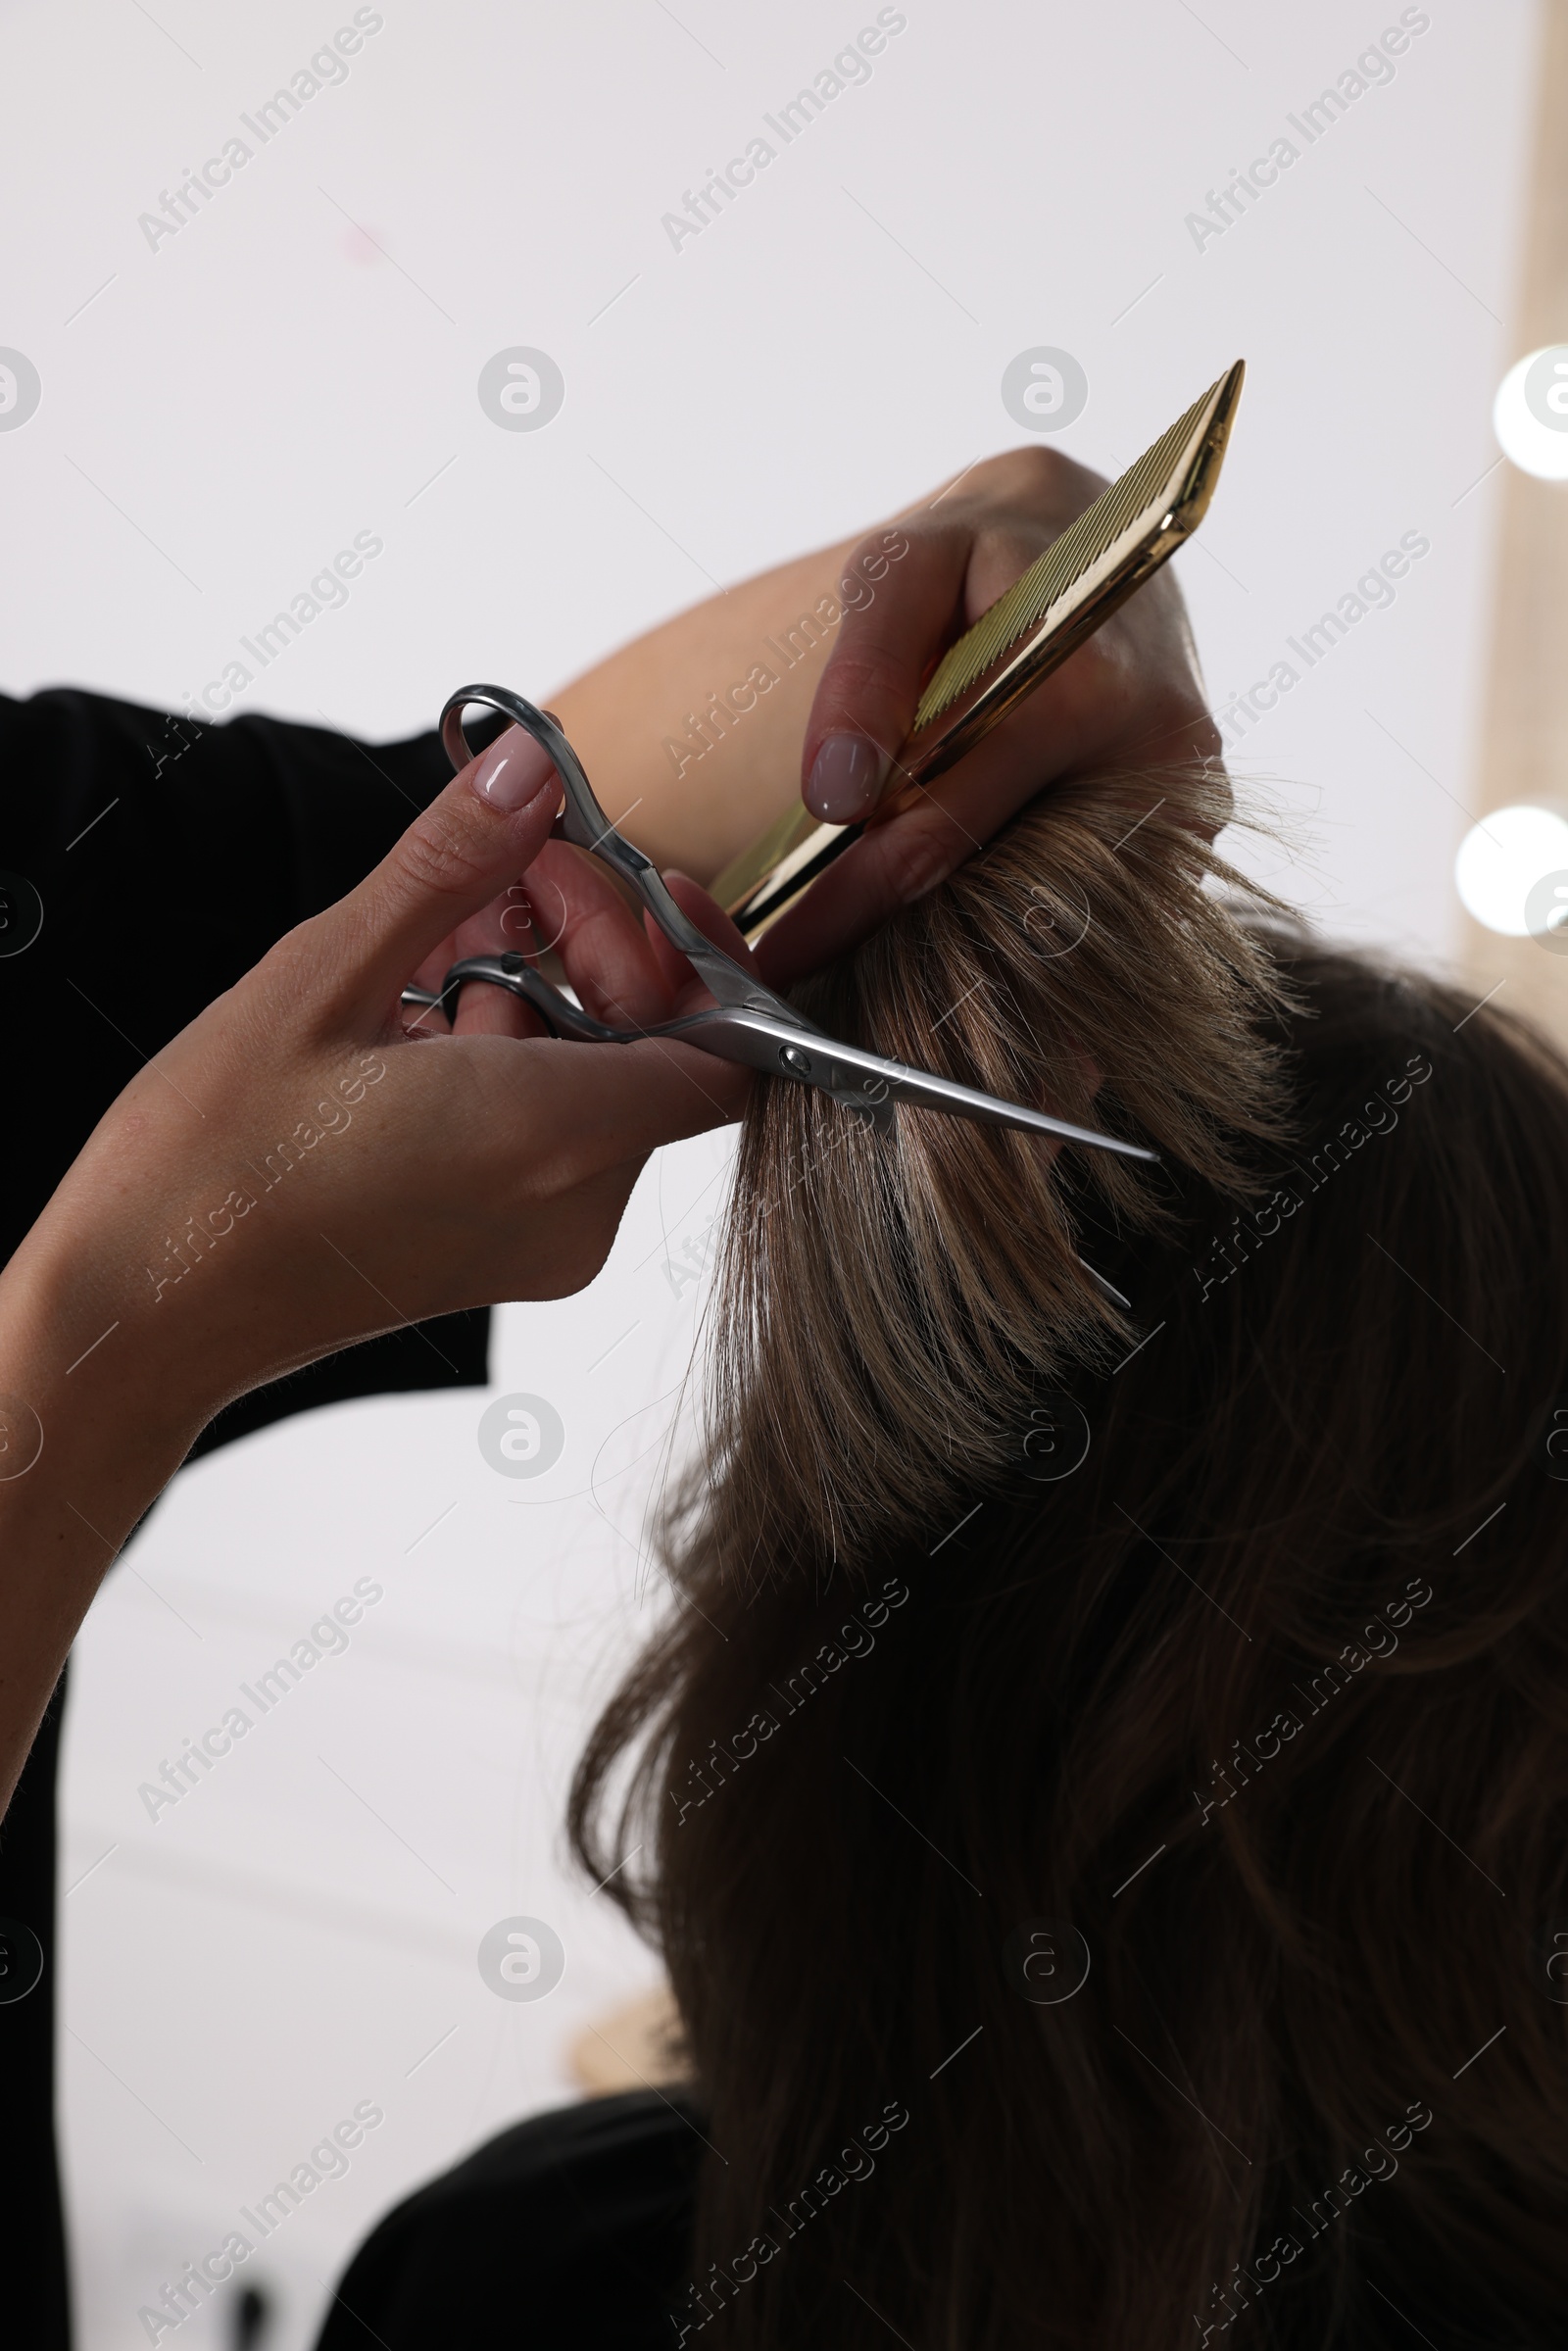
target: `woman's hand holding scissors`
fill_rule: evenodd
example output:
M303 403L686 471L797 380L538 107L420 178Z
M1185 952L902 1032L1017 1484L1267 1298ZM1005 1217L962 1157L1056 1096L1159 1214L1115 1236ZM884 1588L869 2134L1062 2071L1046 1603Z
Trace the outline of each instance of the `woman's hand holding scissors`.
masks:
M215 1412L234 1395L373 1333L477 1303L562 1296L587 1284L605 1260L639 1170L653 1148L737 1116L748 1090L747 1072L667 1039L615 1048L524 1039L511 1000L495 989L466 990L453 1035L407 1021L399 994L441 941L507 904L506 884L535 861L556 813L560 782L534 744L512 731L464 770L355 892L288 935L149 1063L112 1105L0 1279L0 1806L8 1795L77 1625L112 1557ZM679 1010L684 967L600 925L588 913L564 948L569 975L586 1000L608 1004L630 990L645 1014Z

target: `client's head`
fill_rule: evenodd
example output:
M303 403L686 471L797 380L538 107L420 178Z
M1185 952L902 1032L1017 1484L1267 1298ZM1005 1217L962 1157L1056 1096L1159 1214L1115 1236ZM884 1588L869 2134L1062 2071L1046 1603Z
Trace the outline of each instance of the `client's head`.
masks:
M896 1055L1153 1145L1159 1168L908 1110L886 1139L804 1088L767 1089L747 1120L716 1305L711 1446L666 1530L678 1608L607 1715L579 1773L573 1826L598 1877L640 1841L653 1867L613 1883L662 1946L684 2019L708 2136L688 2337L758 2345L870 2342L881 2320L918 2349L1034 2344L1161 2351L1241 2323L1261 2345L1401 2339L1391 2310L1447 2347L1471 2315L1510 2341L1553 2323L1568 2278L1568 1604L1561 1566L1568 1494L1541 1442L1568 1364L1568 1071L1524 1029L1438 985L1322 947L1214 889L1202 832L1135 778L1062 789L801 998L828 1026ZM1077 1253L1133 1302L1122 1316Z

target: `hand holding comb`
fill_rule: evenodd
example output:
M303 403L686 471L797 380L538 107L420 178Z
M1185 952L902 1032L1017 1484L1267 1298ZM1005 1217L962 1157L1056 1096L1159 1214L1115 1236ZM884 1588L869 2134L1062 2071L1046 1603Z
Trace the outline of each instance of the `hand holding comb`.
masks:
M1238 362L1124 474L1107 488L939 659L926 681L908 732L894 757L891 784L878 808L862 824L821 824L803 807L794 808L712 884L712 893L750 939L760 938L862 833L914 805L922 788L957 761L1101 626L1198 526L1214 492L1244 374Z

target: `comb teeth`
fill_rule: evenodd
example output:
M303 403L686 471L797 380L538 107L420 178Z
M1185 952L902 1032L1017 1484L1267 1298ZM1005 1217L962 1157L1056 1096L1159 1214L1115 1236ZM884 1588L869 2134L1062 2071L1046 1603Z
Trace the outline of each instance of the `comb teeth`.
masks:
M911 725L911 737L931 724L1007 653L1156 500L1174 495L1170 476L1205 407L1226 379L1220 377L1118 480L1111 484L983 615L947 652L925 687Z

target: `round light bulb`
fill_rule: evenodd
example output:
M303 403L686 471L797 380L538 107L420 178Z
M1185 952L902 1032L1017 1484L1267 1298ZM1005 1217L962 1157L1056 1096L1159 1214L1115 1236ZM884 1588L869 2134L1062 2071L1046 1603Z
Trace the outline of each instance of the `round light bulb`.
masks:
M1507 937L1532 935L1560 952L1568 949L1568 815L1552 806L1520 803L1493 812L1472 827L1460 846L1455 864L1455 885L1466 908L1484 927Z
M1505 375L1494 403L1494 430L1504 455L1522 470L1545 480L1568 480L1568 344L1545 347L1522 358Z

